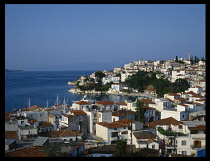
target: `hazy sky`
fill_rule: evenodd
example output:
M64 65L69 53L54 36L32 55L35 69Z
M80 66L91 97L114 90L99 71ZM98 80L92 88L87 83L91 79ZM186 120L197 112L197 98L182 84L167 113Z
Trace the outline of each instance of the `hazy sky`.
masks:
M187 58L189 53L200 58L205 56L205 4L109 4L6 4L5 11L5 68L10 69L22 69L27 71L34 70L40 71L53 70L110 70L116 67L123 67L124 64L137 60L156 60L165 59L163 60L173 59L177 56L180 58Z

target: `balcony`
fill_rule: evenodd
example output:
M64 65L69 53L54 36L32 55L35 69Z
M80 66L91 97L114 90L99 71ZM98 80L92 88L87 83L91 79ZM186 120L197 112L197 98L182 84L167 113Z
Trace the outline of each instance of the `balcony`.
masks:
M190 148L192 149L196 149L194 150L202 148L206 148L206 146L196 145L191 145Z
M177 145L171 144L166 144L166 149L176 149Z
M194 139L201 140L205 140L206 136L206 134L191 134L191 138Z

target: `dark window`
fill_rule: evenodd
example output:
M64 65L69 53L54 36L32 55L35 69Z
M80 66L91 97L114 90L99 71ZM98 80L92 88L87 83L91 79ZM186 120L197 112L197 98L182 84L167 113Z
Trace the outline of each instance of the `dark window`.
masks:
M117 137L118 136L118 132L112 132L111 135L111 137Z
M182 129L182 125L179 125L179 129Z

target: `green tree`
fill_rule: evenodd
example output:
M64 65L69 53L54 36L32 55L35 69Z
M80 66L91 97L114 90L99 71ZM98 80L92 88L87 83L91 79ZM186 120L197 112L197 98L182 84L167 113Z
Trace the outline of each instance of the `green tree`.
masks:
M205 62L205 58L203 57L202 56L201 61Z
M136 111L134 115L135 119L136 120L144 123L145 121L145 117L144 116L146 109L144 107L144 103L138 99L137 98L136 105Z
M95 72L95 77L97 77L101 79L106 76L103 72L99 71Z
M117 140L117 143L115 147L116 148L116 152L113 153L113 157L127 157L127 150L126 152L127 141L125 140Z
M67 154L63 153L62 154L61 148L61 144L54 142L56 143L51 143L48 145L43 146L43 150L46 154L47 152L47 157L63 157Z
M174 89L174 93L181 92L183 92L189 88L190 86L187 80L185 79L176 79L176 80L173 84Z

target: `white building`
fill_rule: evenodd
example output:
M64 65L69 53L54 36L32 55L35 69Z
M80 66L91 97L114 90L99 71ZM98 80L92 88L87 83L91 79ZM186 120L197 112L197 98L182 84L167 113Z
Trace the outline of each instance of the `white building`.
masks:
M190 119L189 118L189 113L191 112L185 111L179 111L175 109L171 110L173 109L164 109L160 111L161 113L161 119L164 119L169 117L169 116L174 118L175 119L179 121L186 120Z
M128 136L128 131L131 125L131 123L137 122L137 121L126 119L122 119L124 120L121 120L109 123L105 122L98 122L96 125L96 136L101 138L106 142L104 143L109 145L112 144L116 144L116 141L119 140L124 139L128 139L129 135ZM134 127L139 128L141 128L138 124L134 124ZM139 122L139 125L143 124Z
M113 90L115 92L120 92L120 90L124 89L125 85L126 84L119 83L115 83L111 85L111 90Z

